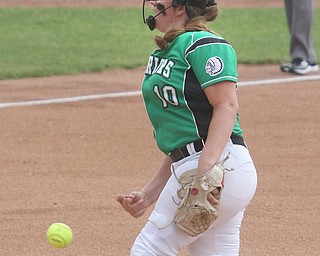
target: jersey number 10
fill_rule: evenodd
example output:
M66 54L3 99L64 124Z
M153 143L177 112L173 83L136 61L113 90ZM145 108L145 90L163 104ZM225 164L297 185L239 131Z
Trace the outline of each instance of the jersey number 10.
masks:
M168 104L170 104L174 106L178 106L179 105L179 101L178 101L176 89L172 86L168 85L163 86L162 89L156 84L153 89L154 92L157 96L162 102L164 108L168 108Z

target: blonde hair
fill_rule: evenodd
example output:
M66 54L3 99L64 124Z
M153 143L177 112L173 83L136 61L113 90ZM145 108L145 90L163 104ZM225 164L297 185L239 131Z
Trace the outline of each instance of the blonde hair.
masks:
M207 31L216 34L216 33L208 28L206 24L208 22L214 21L218 15L218 9L217 5L213 5L215 6L208 7L202 10L198 8L189 6L185 6L187 14L192 13L194 17L189 17L189 19L185 22L184 26L179 27L174 25L165 33L163 37L157 36L155 38L155 42L161 50L165 50L172 41L177 37L182 34L186 32L193 31Z

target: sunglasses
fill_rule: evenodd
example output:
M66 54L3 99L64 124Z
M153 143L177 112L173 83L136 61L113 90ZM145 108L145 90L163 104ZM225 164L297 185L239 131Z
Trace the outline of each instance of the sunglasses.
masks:
M163 4L157 3L155 7L156 7L157 10L161 12L165 10L165 6Z
M156 4L154 5L159 12L161 12L165 11L166 7L162 4L160 3L170 2L172 1L165 1L157 0L159 1L155 0L148 0L150 1L146 0L149 2L156 2Z

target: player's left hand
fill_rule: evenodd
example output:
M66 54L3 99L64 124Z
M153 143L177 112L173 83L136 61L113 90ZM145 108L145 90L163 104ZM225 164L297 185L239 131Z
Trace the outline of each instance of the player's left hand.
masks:
M118 195L117 200L126 211L131 215L136 218L137 218L143 215L147 209L149 205L145 199L144 194L143 192L138 192L134 191L129 194L125 195Z
M207 195L207 198L210 203L214 205L218 205L220 201L214 197L216 195L221 191L217 188L215 189L210 193Z

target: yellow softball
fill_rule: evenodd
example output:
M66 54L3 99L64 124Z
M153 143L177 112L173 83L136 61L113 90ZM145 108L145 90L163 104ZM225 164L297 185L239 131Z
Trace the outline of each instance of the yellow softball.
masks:
M68 246L72 241L73 237L73 233L71 228L67 225L63 223L54 223L52 224L51 224L47 231L47 239L49 243L53 246L57 248L64 248Z

